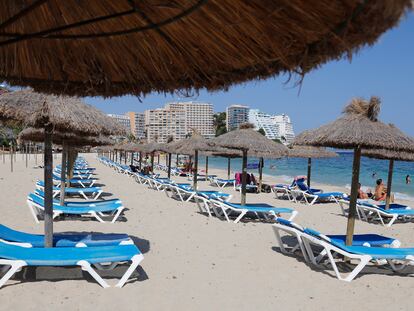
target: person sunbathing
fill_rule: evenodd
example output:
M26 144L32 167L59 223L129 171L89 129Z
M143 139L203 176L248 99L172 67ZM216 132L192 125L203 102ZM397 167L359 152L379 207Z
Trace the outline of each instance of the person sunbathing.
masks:
M362 190L361 187L361 183L358 183L358 199L368 199L369 197L369 195Z
M373 199L377 201L382 201L386 199L386 190L384 186L383 181L382 179L378 179L376 182L377 186L376 185Z

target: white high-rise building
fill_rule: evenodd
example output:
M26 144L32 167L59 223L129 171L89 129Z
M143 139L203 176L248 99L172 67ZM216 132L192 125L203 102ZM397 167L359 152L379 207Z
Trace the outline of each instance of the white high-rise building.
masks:
M110 117L116 120L119 124L125 128L128 133L132 132L133 133L131 130L131 126L130 117L126 115L110 114L106 114Z
M249 107L240 105L232 105L226 108L226 125L227 131L232 131L230 130L238 129L241 124L249 122Z
M174 140L180 140L185 138L187 133L186 128L186 123L185 110L181 107L167 107L163 108L147 110L145 112L145 125L147 137L147 142L153 142L166 143L170 135Z
M279 125L272 120L272 116L268 114L262 112L257 109L250 109L249 112L248 122L253 124L254 125L256 130L263 129L265 133L265 136L270 139L280 139L279 129Z
M185 121L186 133L190 135L194 132L208 139L214 137L215 135L213 120L213 105L206 102L202 102L190 101L188 102L172 102L167 104L165 109L183 109L185 113Z
M277 115L271 116L272 122L278 126L280 139L287 144L288 144L292 143L295 137L293 126L291 122L290 117L285 114L281 114L283 115Z
M130 123L131 131L137 139L142 139L146 137L145 132L145 117L144 113L138 112L127 112L126 114L129 118L130 119Z

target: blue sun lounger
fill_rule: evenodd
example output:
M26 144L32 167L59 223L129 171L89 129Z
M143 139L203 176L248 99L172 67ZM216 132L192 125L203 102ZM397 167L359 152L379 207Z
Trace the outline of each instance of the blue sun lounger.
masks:
M398 271L399 273L408 265L414 264L414 248L400 248L378 247L356 246L347 246L341 243L339 243L320 233L314 230L306 228L304 231L305 233L302 237L304 244L312 263L319 266L320 255L315 257L310 245L315 245L323 248L324 258L327 258L326 262L331 265L337 278L340 280L350 282L359 274L368 263L372 261L376 264L383 264L384 261L390 266L393 271ZM338 255L359 262L353 269L345 275L340 270L337 264L338 260Z
M0 266L10 267L0 280L0 287L2 287L13 275L24 267L29 266L52 266L59 267L78 266L89 273L101 286L105 288L110 287L106 281L94 270L93 265L99 270L106 269L112 269L120 263L127 262L131 262L130 266L116 285L116 287L122 287L144 258L139 249L134 245L101 246L99 247L86 247L28 248L10 244L0 241Z
M101 217L112 217L111 223L114 223L119 217L124 209L124 207L114 202L115 203L104 205L90 206L61 206L57 203L53 203L53 218L63 215L71 215L83 217L91 217L96 219L100 222L105 222ZM28 206L36 222L39 223L39 216L44 213L44 198L34 193L30 193L28 196L27 201Z
M82 197L87 200L91 199L93 200L97 200L103 192L102 188L98 187L79 188L67 187L69 188L65 188L65 195L78 195ZM36 188L40 190L44 191L44 181L37 181L36 184ZM55 187L54 185L53 190L53 198L57 197L60 193L60 187ZM89 199L87 195L91 196Z
M69 207L93 207L107 205L111 205L115 204L119 206L119 207L123 207L123 202L119 199L115 198L115 199L102 200L96 201L66 201L65 199L64 206ZM43 190L35 189L34 194L36 194L43 198L44 198L44 194ZM60 201L56 199L52 201L56 204L60 205Z
M291 193L293 197L294 201L305 201L306 204L312 205L317 202L328 202L337 201L336 198L342 198L346 197L346 194L341 192L326 192L326 193L319 189L315 189L311 188L303 181L298 180L296 184L297 184L298 189L291 189Z
M73 178L80 179L89 179L93 178L93 176L92 172L87 173L83 173L78 171L74 171L73 174ZM61 170L60 169L56 169L52 172L55 174L59 175L61 174Z
M290 208L278 208L268 204L262 203L251 203L244 205L227 202L213 199L209 201L213 203L214 209L213 209L217 217L222 217L224 216L227 222L231 222L229 216L234 213L239 214L237 218L234 220L234 224L238 222L247 214L254 214L259 219L261 215L267 220L281 214L291 214L289 220L293 220L299 212Z
M93 186L97 180L96 178L83 179L79 178L74 178L67 180L70 184L83 187L83 188L92 187L94 187ZM61 177L54 173L53 174L53 178L57 183L56 187L57 185L59 188L62 180Z
M53 233L53 243L54 247L93 247L100 246L121 245L134 244L127 234L90 234L68 233ZM32 234L14 230L6 226L0 224L0 240L26 247L44 247L44 235L38 234Z
M279 217L275 217L276 223L272 225L278 245L282 253L293 253L297 250L300 249L304 258L308 262L310 262L308 252L305 248L302 237L305 233L305 228L293 222ZM396 247L394 248L400 247L401 244L399 240L376 234L355 234L353 237L353 246L357 246ZM281 232L287 233L289 235L296 238L296 243L289 246L281 239ZM346 235L327 235L327 237L336 243L345 245ZM317 257L316 261L319 262L322 257L327 254L323 251Z
M414 220L414 210L409 208L405 209L400 207L395 208L391 208L387 210L376 205L365 201L357 201L357 215L360 220L364 220L368 222L374 222L379 221L383 226L390 227L398 220L402 222L409 222ZM344 215L348 215L346 211L345 206L349 206L349 200L339 200L338 202L341 208Z

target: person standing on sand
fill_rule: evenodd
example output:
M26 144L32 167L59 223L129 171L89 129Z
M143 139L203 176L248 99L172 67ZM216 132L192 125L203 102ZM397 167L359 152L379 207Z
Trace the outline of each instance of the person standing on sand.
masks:
M410 175L406 175L406 184L410 184L411 182L411 180Z
M382 201L385 200L386 196L386 190L384 186L383 181L382 179L378 179L376 182L377 186L375 188L374 196L374 200L378 201Z

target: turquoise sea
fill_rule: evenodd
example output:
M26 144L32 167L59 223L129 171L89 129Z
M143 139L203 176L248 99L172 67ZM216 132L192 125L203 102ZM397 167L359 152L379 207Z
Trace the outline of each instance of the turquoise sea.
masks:
M352 169L353 154L349 152L339 152L339 157L336 158L312 159L312 176L311 181L338 186L350 189ZM291 182L294 176L307 174L307 159L301 158L284 158L275 160L271 159L265 159L264 170L264 174L275 176L281 176L287 183ZM396 198L414 200L414 183L407 185L405 177L408 173L414 181L414 163L398 161L394 163L394 169L392 190L395 194ZM385 185L387 179L389 162L385 160L380 160L363 157L361 161L360 181L364 188L374 189L376 179L383 178ZM210 157L208 166L227 170L227 159L218 157ZM241 159L231 159L231 166L232 171L241 171ZM204 158L200 157L200 169L204 168ZM258 162L258 159L253 158L249 158L248 163ZM257 174L257 170L249 170L253 173ZM376 173L374 178L372 173Z

